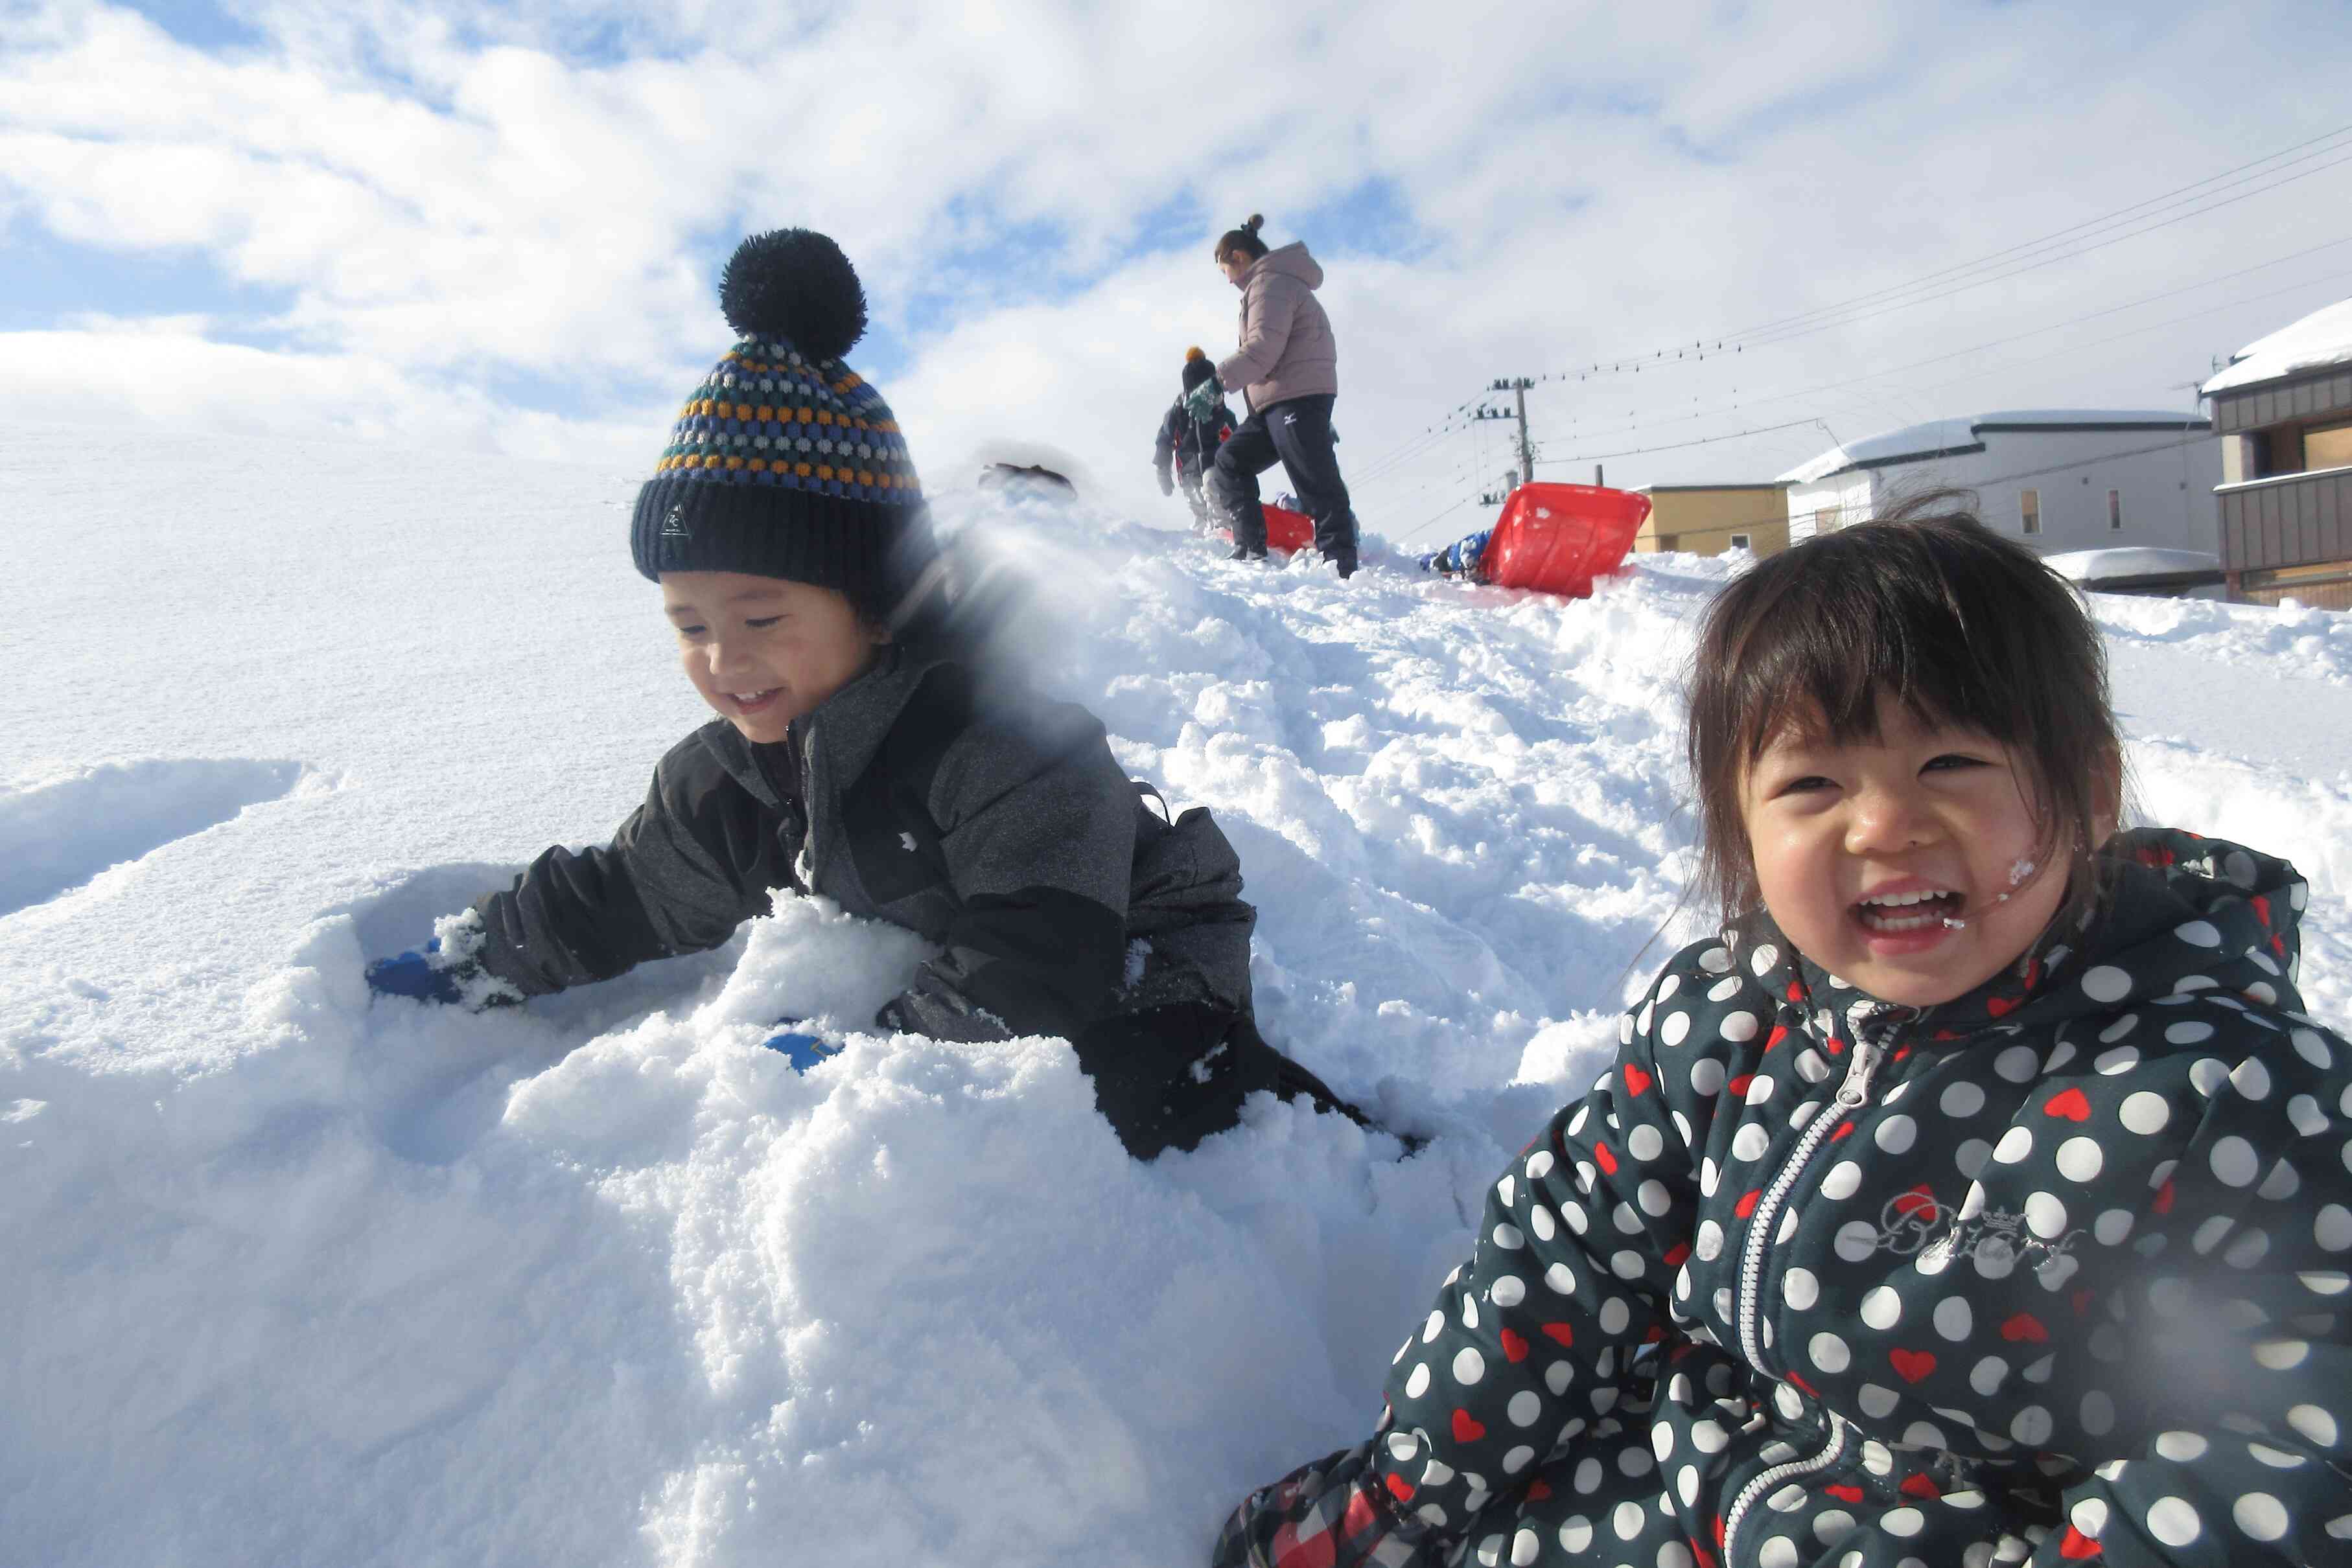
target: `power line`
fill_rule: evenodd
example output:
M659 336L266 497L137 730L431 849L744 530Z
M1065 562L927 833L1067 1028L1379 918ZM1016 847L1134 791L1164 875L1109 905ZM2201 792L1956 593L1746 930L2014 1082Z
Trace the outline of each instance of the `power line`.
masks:
M1668 423L1711 417L1761 404L1790 401L1869 382L2002 347L2231 280L2352 243L2351 235L2284 256L2015 334L1885 369L1776 392L1757 393L1714 408L1611 423L1582 433L1587 437L1614 430L1629 433L1649 423ZM2236 298L2215 308L2228 308L2308 287L2315 279L2262 294ZM2123 337L2213 312L2206 309L2133 329ZM2072 348L2095 347L2110 339Z
M2352 141L2351 124L2228 171L2042 235L1895 285L1733 332L1711 334L1682 346L1595 361L1585 370L1559 371L1542 379L1562 381L1685 362L1779 342L1944 298L2169 226L2352 162ZM2135 224L2141 226L2081 245L2099 230ZM2193 209L2149 224L2141 221L2170 208L2187 205ZM2328 161L2277 179L2287 170L2323 157ZM2031 260L2034 254L2069 244L2075 247ZM2233 196L2221 193L2253 185ZM2000 268L1974 278L1969 274Z
M1587 454L1572 458L1538 460L1539 465L1571 465L1623 456L1708 444L1803 426L1821 425L1825 431L1828 427L1818 418L1806 418L1777 424L1685 441L1618 451Z

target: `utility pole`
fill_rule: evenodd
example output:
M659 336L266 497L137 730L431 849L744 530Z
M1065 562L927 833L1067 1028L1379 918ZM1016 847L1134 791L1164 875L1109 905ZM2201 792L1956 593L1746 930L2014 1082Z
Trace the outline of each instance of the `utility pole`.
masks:
M1516 395L1516 412L1482 406L1471 415L1475 420L1496 420L1517 418L1518 465L1518 483L1530 485L1533 481L1533 455L1527 420L1525 392L1536 383L1528 377L1499 379L1490 383L1489 391L1511 391Z

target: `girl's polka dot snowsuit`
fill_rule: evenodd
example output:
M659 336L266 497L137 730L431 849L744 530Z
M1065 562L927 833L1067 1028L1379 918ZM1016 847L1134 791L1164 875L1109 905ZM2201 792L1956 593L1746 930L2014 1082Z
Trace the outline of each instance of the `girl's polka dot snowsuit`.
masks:
M2302 1015L2293 977L2305 885L2287 864L2221 841L2153 829L2120 835L2109 850L2116 896L2074 952L2056 946L1970 996L1916 1015L1861 996L1761 936L1729 936L1680 953L1625 1022L1619 1059L1586 1098L1567 1107L1489 1190L1475 1251L1398 1353L1378 1434L1253 1495L1228 1524L1216 1561L1269 1568L1566 1563L1671 1568L2116 1563L2352 1563L2352 1046Z

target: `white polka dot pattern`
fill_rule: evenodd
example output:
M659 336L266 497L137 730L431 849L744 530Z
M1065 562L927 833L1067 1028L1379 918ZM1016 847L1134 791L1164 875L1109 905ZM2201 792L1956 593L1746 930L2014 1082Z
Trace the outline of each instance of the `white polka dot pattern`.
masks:
M2289 925L2294 884L2263 860L2247 857L2247 879L2226 883L2213 866L2230 848L2148 831L2136 886L2174 912L2125 940L2103 925L2082 933L2079 950L1990 985L1922 1021L1878 1011L1776 944L1733 937L1682 953L1628 1015L1615 1065L1487 1188L1469 1261L1400 1352L1381 1437L1308 1469L1325 1479L1260 1494L1236 1519L1281 1515L1301 1542L1363 1521L1412 1520L1432 1542L1460 1543L1448 1562L1721 1565L1720 1521L1734 1533L1731 1559L1860 1567L2098 1561L2102 1541L2231 1562L2352 1537L2352 1507L2333 1468L2352 1462L2335 1391L2352 1376L2352 1057L2341 1039L2299 1014ZM1867 1057L1874 1062L1863 1104L1836 1103ZM1379 1560L1422 1568L1451 1544Z

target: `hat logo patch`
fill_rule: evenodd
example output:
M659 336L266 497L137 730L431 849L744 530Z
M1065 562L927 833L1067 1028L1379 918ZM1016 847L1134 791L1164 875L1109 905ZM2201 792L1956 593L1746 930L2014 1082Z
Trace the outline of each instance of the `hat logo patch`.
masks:
M673 505L667 513L661 532L661 538L667 538L690 539L691 534L684 517L682 503Z

